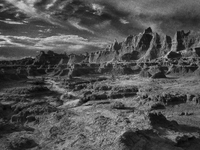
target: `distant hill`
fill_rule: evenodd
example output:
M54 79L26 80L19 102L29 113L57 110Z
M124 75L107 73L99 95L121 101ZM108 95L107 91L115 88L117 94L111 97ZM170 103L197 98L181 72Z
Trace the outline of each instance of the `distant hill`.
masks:
M0 59L3 58L11 59L14 58L19 58L27 56L35 56L37 55L37 51L33 50L29 50L25 48L19 47L0 47Z

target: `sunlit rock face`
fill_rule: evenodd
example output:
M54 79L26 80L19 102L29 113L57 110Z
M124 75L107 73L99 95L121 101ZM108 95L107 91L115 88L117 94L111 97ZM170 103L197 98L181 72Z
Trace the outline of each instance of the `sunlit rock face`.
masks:
M177 31L173 39L170 36L153 32L151 28L147 28L144 32L134 36L133 35L129 35L124 41L120 42L119 42L115 40L111 46L105 50L92 53L89 54L89 58L90 62L105 62L117 60L124 61L142 61L151 60L166 56L168 57L169 54L176 53L181 57L182 56L199 56L200 39L198 35L194 35L189 32L185 33L184 31Z
M195 57L199 56L200 39L199 36L190 34L190 32L186 33L183 31L178 31L175 35L173 39L170 36L153 32L151 28L147 28L144 32L137 35L129 35L124 41L120 42L115 39L113 43L107 46L107 48L98 51L90 52L79 54L73 53L75 54L58 54L51 51L46 51L48 52L41 51L39 55L35 59L33 65L42 65L46 64L57 65L62 59L66 64L87 63L100 63L121 61L122 62L128 62L137 61L141 62L150 60L154 60L158 58L164 57L168 58L191 57Z
M142 60L151 59L149 60L155 59L164 55L168 52L170 51L172 43L171 37L170 37L166 35L159 35L158 33L154 33L151 28L147 28L144 32L134 36L133 35L129 35L123 42L119 42L115 40L113 44L108 48L106 50L93 53L90 53L90 62L101 62L117 60L127 61Z

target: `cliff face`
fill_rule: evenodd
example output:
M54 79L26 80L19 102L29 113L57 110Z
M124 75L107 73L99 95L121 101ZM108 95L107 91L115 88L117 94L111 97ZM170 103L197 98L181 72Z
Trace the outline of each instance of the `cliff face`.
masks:
M164 55L168 52L170 51L172 45L172 41L171 37L164 35L160 35L156 33L153 32L151 28L147 28L144 32L134 36L132 35L128 36L124 41L120 43L115 40L115 41L110 47L103 51L96 52L89 55L89 62L106 62L116 60L127 61L153 59L157 58Z
M173 39L172 45L172 49L170 50L175 51L179 51L191 49L196 49L194 48L200 47L200 37L199 35L195 35L190 32L190 31L186 33L182 30L183 31L177 31Z
M172 49L170 50L175 51L180 51L186 49L187 45L188 37L190 33L191 32L186 33L183 31L177 31L173 39L172 45Z
M146 59L150 60L158 58L165 55L166 53L170 51L171 47L171 38L168 36L166 36L160 35L156 33L152 33L152 39L150 43L150 45L148 49L144 55L139 59L142 60L148 60Z
M87 63L88 61L88 56L86 55L79 55L71 54L70 56L69 54L69 59L68 64L80 63L84 62Z
M89 54L89 62L92 63L99 63L106 62L110 62L114 60L115 60L116 56L118 59L118 56L117 51L113 50L103 50L105 51L100 51L92 53Z
M128 36L124 41L120 43L120 47L119 45L117 50L116 47L116 40L113 45L111 45L110 51L99 56L96 56L97 58L102 57L108 57L108 55L113 58L117 58L118 60L125 61L131 61L135 60L139 61L152 60L157 58L162 57L172 52L176 52L177 53L182 54L183 57L188 56L200 56L200 36L198 35L191 34L190 32L178 31L176 33L172 40L171 36L160 34L153 32L151 28L147 28L144 32L134 36L132 35Z
M170 53L171 54L178 54L178 57L200 56L200 36L194 35L189 32L185 33L184 31L177 31L173 38L169 36L153 32L151 28L147 28L144 32L137 35L129 35L124 41L120 42L116 40L104 50L95 52L82 54L80 55L72 54L68 55L64 54L55 54L54 52L50 51L46 53L42 52L36 57L34 64L58 64L60 61L62 59L69 64L82 63L82 62L87 63L100 63L120 61L125 62L138 61L142 61L151 60L166 56L166 57L171 58L176 57L168 57Z
M153 38L153 34L151 28L149 28L144 31L144 32L140 34L135 36L131 35L126 38L125 41L121 42L117 42L116 39L113 44L108 48L106 50L92 53L89 54L89 62L94 62L98 63L103 62L111 62L117 60L126 61L137 60L146 53L146 52L149 48L152 40Z

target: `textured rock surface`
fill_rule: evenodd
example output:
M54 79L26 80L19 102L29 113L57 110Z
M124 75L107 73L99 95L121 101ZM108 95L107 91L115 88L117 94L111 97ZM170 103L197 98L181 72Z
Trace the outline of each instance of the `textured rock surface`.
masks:
M58 64L61 60L62 59L65 61L69 59L67 55L65 54L59 54L52 52L54 51L49 51L46 53L43 51L42 50L38 56L37 55L33 64L36 65L45 65L49 64L54 65Z
M177 32L173 40L168 36L158 34L153 32L151 28L147 28L144 32L134 36L130 35L124 41L120 42L116 40L105 50L90 53L80 54L57 54L51 51L45 52L41 52L35 59L29 58L13 61L1 61L0 78L0 149L5 150L19 149L64 150L129 150L134 149L147 150L196 150L200 149L200 118L199 120L200 108L200 87L199 83L200 69L200 54L198 45L199 41L197 37L183 31Z

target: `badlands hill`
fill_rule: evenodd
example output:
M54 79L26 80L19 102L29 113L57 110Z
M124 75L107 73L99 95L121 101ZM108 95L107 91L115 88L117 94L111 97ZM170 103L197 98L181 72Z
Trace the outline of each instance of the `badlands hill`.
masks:
M200 104L200 48L199 37L188 32L178 31L174 37L154 33L150 27L142 33L135 36L131 35L121 42L116 41L104 50L80 55L74 54L58 54L52 51L45 52L41 51L35 58L25 58L18 60L4 61L0 61L0 149L3 150L117 150L196 150L200 149Z
M144 32L134 36L132 35L128 36L125 40L121 42L115 41L104 50L95 52L87 53L81 55L71 54L66 56L53 54L53 52L49 52L45 55L43 51L39 56L36 57L36 61L41 63L45 63L45 58L47 62L52 60L61 58L66 59L65 62L74 63L98 63L111 62L116 60L120 62L124 62L143 61L143 62L160 58L167 58L190 57L200 57L200 40L199 36L192 34L189 32L185 33L184 31L177 31L173 38L167 35L160 34L153 32L151 28L147 28Z

